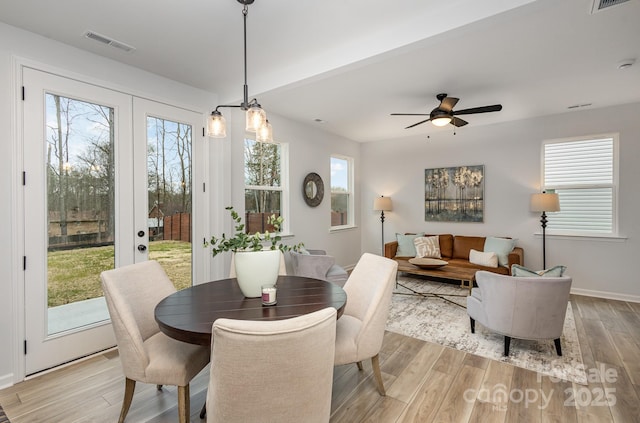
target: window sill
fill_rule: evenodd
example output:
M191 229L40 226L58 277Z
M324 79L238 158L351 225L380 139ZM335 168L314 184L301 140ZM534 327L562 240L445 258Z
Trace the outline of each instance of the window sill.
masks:
M334 233L351 230L356 229L357 229L357 226L355 225L342 225L344 226L340 226L332 227L330 228L329 233Z
M547 238L557 239L576 240L582 240L604 242L625 242L629 237L617 235L596 235L592 234L588 235L584 234L550 234L548 233L544 235ZM542 232L536 232L533 236L542 237Z

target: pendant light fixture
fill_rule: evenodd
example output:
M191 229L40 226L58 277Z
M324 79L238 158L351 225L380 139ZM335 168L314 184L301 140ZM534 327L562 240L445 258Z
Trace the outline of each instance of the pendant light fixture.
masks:
M226 121L223 115L218 109L222 107L236 107L240 108L246 112L245 122L245 130L249 132L254 132L258 141L273 142L271 125L267 121L265 112L255 98L250 101L248 99L247 70L247 25L248 5L252 4L255 0L236 0L245 6L242 11L244 24L244 75L243 100L240 105L218 105L209 118L207 128L207 136L214 138L226 138Z

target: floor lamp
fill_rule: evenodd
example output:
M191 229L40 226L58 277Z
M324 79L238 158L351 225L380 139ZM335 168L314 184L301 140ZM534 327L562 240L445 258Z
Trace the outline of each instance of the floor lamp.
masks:
M376 211L380 211L381 213L380 217L382 229L382 256L384 256L384 221L385 217L384 215L384 211L392 211L392 202L390 197L382 196L374 199L373 210Z
M532 194L530 202L530 210L534 212L541 212L541 220L543 244L543 269L546 269L546 252L545 250L546 236L545 232L547 224L547 219L546 212L555 212L560 211L560 207L558 194L542 192L543 193Z

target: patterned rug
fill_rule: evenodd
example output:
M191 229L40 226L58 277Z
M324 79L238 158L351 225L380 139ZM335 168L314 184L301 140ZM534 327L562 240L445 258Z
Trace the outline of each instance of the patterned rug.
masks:
M490 331L477 322L475 334L471 334L469 319L465 308L458 305L466 305L466 295L469 289L450 284L399 276L399 284L394 291L389 318L387 322L387 330L513 365L572 382L587 385L587 380L576 330L574 317L570 302L568 306L563 333L561 340L563 356L559 357L556 353L553 340L539 341L512 339L508 358L503 356L504 337ZM445 297L457 305L436 297L423 297L410 294L410 290L441 294L458 294L462 297Z
M10 423L10 422L4 411L0 405L0 423Z

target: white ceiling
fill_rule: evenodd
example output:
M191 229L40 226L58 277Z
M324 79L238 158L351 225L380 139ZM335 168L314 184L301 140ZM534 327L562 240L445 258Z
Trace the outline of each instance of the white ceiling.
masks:
M250 97L257 97L265 110L361 142L423 136L454 128L438 129L427 123L408 130L403 128L422 119L388 115L392 113L427 113L439 104L434 95L443 92L461 99L454 110L499 103L504 106L501 112L463 116L470 123L456 132L471 132L475 126L539 116L569 112L568 106L588 104L595 108L640 101L640 0L634 0L591 14L592 0L324 0L316 2L296 0L257 0L248 9L248 81ZM243 73L242 50L242 5L234 0L111 0L107 2L91 0L0 0L0 21L220 95L222 103L238 104L242 96ZM82 37L87 29L136 47L130 54ZM639 59L635 66L620 71L618 64L625 59Z

